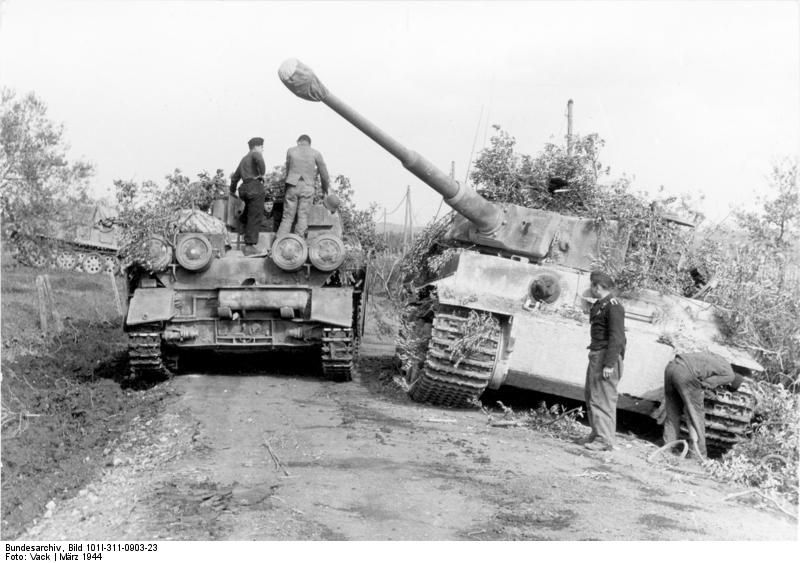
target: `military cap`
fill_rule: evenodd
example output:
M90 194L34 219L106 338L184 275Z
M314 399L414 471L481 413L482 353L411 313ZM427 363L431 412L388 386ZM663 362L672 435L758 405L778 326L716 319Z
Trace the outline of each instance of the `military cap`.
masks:
M600 285L602 287L606 289L611 289L615 287L615 282L610 276L605 273L601 271L593 271L590 276L590 280L592 284Z
M305 141L311 144L311 139L307 134L303 134L299 136L297 140L298 143Z
M262 146L264 145L264 139L260 137L253 137L255 138L251 138L248 142L248 146L251 150L255 147Z

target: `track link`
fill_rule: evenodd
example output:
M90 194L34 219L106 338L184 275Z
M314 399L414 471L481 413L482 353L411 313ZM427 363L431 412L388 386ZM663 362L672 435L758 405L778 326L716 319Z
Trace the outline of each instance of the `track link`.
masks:
M714 390L706 390L704 403L707 447L710 451L722 451L731 447L741 439L745 434L754 414L755 399L746 381L735 392L723 386Z
M161 346L161 331L156 327L143 327L129 332L129 362L130 368L129 381L152 380L166 379L172 375L164 364Z
M452 359L452 346L463 335L469 309L448 309L436 312L433 321L431 336L423 368L417 372L418 376L411 384L408 394L413 400L437 405L458 407L465 406L477 400L487 387L492 375L498 354L500 341L499 330L486 338L478 350L469 354L458 362Z
M724 386L713 390L705 389L704 406L704 415L707 450L711 453L719 454L729 449L743 438L753 417L755 403L755 399L748 385L745 381L736 392ZM681 420L681 432L684 437L689 437L685 417Z
M359 343L352 328L323 328L321 355L322 370L325 378L337 382L351 381L355 360L357 356Z

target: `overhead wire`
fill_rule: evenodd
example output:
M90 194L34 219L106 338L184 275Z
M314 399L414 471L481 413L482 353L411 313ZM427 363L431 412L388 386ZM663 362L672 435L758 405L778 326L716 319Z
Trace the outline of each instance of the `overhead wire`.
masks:
M405 193L394 209L390 212L387 212L386 215L391 215L398 211L401 205L405 202L407 195L407 193ZM384 209L386 209L385 206Z
M474 155L477 142L477 138L481 128L481 124L485 105L482 105L480 110L479 119L476 128L467 168L464 183L467 183L472 162ZM437 211L432 222L437 220L445 198L441 198ZM488 113L487 115L487 121L488 119Z

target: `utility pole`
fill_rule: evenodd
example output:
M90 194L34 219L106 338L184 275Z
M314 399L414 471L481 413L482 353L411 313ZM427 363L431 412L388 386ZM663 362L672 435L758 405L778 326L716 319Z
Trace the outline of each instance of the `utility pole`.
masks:
M403 250L404 254L407 253L410 247L413 243L413 218L410 191L410 185L407 185L405 200L405 210L403 236Z
M383 232L384 242L387 248L388 248L387 224L387 212L386 207L384 207L383 220Z
M567 155L571 157L572 155L573 121L573 100L569 98L567 105Z

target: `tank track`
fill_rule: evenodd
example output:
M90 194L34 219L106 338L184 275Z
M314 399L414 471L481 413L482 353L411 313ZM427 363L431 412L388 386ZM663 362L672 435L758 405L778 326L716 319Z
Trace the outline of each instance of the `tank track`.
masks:
M352 328L324 328L323 332L321 352L321 361L323 374L326 379L338 382L352 381L352 375L358 347L358 340Z
M130 372L127 380L131 382L145 380L159 380L169 378L171 374L164 362L162 353L160 328L156 326L137 327L128 333L129 341L129 358Z
M363 291L353 296L358 295L358 297L354 298L353 315L353 329L354 337L353 360L354 365L358 362L360 350L360 342L362 335L362 316L365 303L365 294Z
M724 386L713 390L705 389L704 406L704 411L706 442L708 453L720 454L732 447L745 435L754 413L755 399L749 387L745 381L736 392ZM683 438L688 438L688 432L684 416L681 422L681 433Z
M725 387L721 387L714 390L706 390L704 403L707 449L711 452L719 452L729 449L745 435L754 413L755 401L754 395L745 381L736 392Z
M496 333L487 338L488 344L464 358L457 365L451 358L451 345L463 335L463 327L467 319L468 309L453 309L436 311L433 321L431 336L423 368L418 371L419 375L411 384L408 394L415 401L444 406L461 407L475 402L485 390L491 378L499 351L500 335Z

